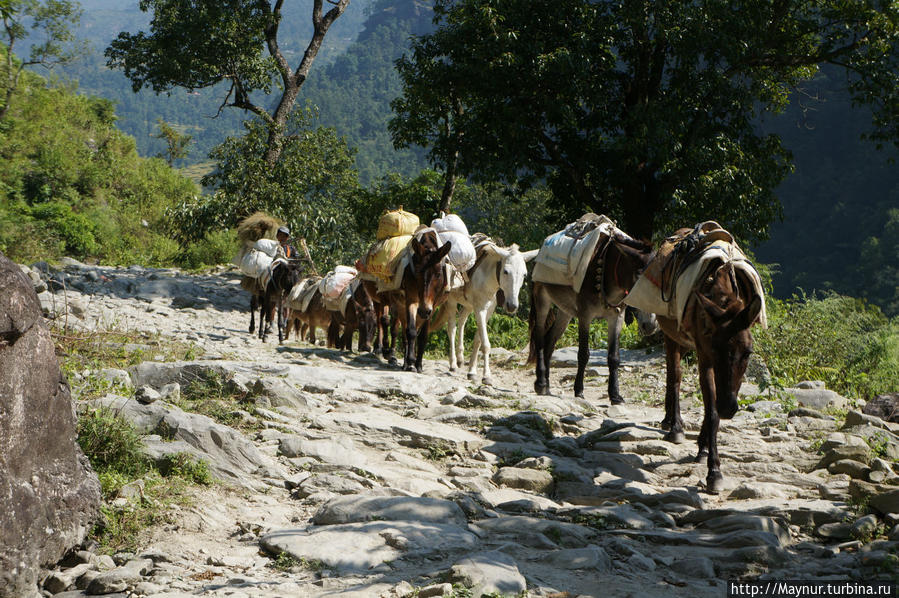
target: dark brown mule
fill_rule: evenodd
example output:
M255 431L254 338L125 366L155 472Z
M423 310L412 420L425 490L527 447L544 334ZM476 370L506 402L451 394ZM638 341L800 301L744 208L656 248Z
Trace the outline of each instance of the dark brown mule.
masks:
M562 335L573 317L578 317L578 367L574 387L575 396L583 398L585 369L589 358L589 328L593 318L604 317L608 324L608 394L613 405L623 402L619 392L618 369L620 364L619 339L625 316L625 307L621 303L650 259L652 247L622 234L616 233L606 246L599 242L588 266L580 292L575 292L573 286L533 282L529 320L530 328L529 363L536 362L535 393L549 395L549 373L551 357L556 343ZM655 326L650 315L640 313L641 327L651 331ZM552 312L553 304L559 309L557 315Z
M328 333L329 345L333 345L340 350L350 351L354 332L359 330L358 352L366 352L371 350L371 342L375 327L375 305L361 280L358 280L354 288L350 297L343 311L331 311L331 322Z
M406 250L409 255L409 260L404 270L401 286L398 290L380 294L389 305L389 309L404 328L405 344L403 368L408 371L422 372L422 361L427 342L430 319L436 307L446 300L447 277L445 265L445 259L451 248L450 241L440 246L436 233L432 230L414 235Z
M261 285L260 280L245 276L241 281L242 288L251 292L251 319L249 331L252 335L255 329L255 308L260 307L259 326L259 338L264 342L271 329L271 323L275 320L275 310L279 313L277 318L279 343L283 341L286 336L283 314L283 301L293 286L299 280L302 267L299 260L287 259L282 258L273 262L271 274L265 286Z
M377 282L369 280L363 280L363 285L367 294L371 298L373 307L373 329L370 334L372 341L372 349L375 353L380 351L384 359L391 364L396 364L395 352L396 332L398 322L391 312L389 302L389 293L378 293L377 288Z
M697 463L706 455L708 468L706 483L709 492L718 493L723 487L717 444L717 435L720 418L731 419L739 409L737 397L753 346L753 338L749 329L759 318L763 306L762 299L744 277L735 275L727 263L720 263L706 276L700 277L699 282L687 303L681 326L675 318L657 315L658 322L665 336L667 373L666 380L665 417L661 426L668 431L665 439L677 443L684 442L683 422L680 413L679 398L682 375L681 358L689 350L696 350L700 386L703 398L704 416L698 439Z

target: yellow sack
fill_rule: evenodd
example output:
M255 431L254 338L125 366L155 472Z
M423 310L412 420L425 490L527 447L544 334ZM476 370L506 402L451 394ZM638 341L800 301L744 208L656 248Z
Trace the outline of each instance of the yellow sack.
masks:
M377 233L377 238L379 241L395 237L410 235L419 227L420 223L418 216L412 213L408 212L401 209L386 212L380 218Z
M397 266L397 261L405 248L412 241L412 235L408 234L380 240L371 246L363 261L367 273L371 274L388 283L393 277Z

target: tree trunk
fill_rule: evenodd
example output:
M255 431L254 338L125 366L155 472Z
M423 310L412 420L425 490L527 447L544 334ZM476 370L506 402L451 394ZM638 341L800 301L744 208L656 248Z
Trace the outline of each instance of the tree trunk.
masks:
M445 176L445 181L438 210L438 214L441 212L448 212L451 204L456 185L457 175L456 176L459 154L457 150L447 165Z

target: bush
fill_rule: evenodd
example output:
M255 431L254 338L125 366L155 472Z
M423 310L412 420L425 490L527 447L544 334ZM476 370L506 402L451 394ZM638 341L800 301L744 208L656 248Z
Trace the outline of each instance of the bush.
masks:
M824 380L830 388L853 398L864 398L895 389L895 380L899 375L899 323L889 321L878 308L858 299L832 294L820 298L797 296L785 301L768 299L769 330L753 329L756 340L755 349L768 366L776 386L788 387L802 380Z
M178 257L177 261L183 268L195 269L230 262L238 252L239 246L234 228L207 233L202 240L188 245Z
M100 474L107 472L115 472L122 477L118 480L138 477L149 470L149 462L144 454L140 437L129 422L120 417L111 409L101 408L88 411L79 415L77 430L79 444L95 470ZM114 492L118 487L108 489Z

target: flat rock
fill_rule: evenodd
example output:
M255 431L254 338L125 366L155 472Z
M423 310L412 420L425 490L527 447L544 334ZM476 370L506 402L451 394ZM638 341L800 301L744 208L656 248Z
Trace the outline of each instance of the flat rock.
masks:
M825 389L817 389L791 388L784 391L794 396L797 401L801 406L822 411L827 408L843 409L849 406L849 400L833 391Z
M553 477L551 473L545 470L511 467L504 467L499 469L492 479L497 485L543 493L548 492L552 489L553 483Z
M364 572L385 562L394 561L408 555L423 557L458 552L469 552L476 549L480 543L475 535L459 526L408 521L378 521L363 523L355 523L280 530L267 534L260 539L260 547L275 556L285 552L298 559L321 563L327 567L345 572Z
M448 500L420 497L348 496L334 499L322 505L312 518L312 523L318 525L331 525L379 520L394 521L407 521L448 524L464 526L468 520L458 504Z
M612 561L609 555L603 548L594 545L590 545L584 548L564 549L549 553L546 557L546 562L560 569L597 569L602 572L609 573L612 571Z
M455 563L450 570L450 579L471 589L473 596L482 596L483 594L518 595L526 590L527 586L525 579L521 574L514 559L507 554L497 551L491 551L475 554Z

